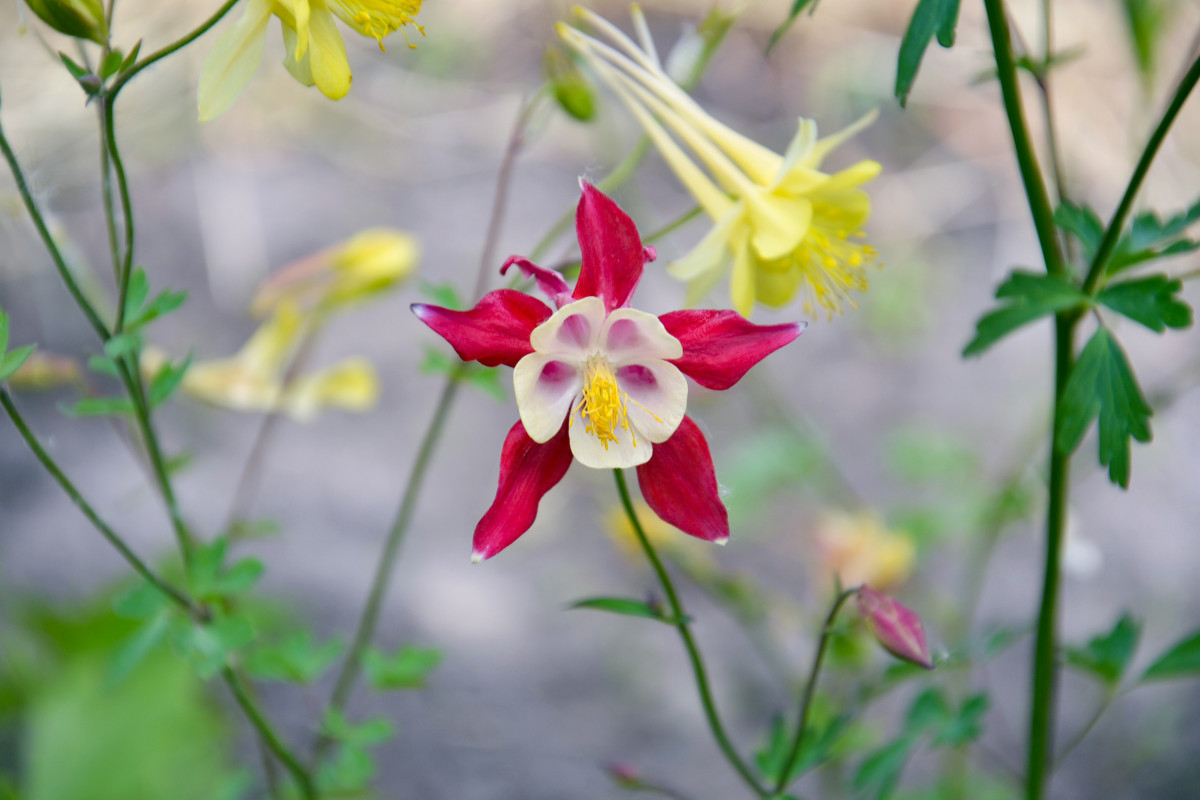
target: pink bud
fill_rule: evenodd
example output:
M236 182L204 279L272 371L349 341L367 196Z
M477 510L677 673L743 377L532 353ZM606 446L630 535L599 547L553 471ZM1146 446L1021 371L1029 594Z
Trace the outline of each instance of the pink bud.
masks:
M858 590L857 599L860 611L878 642L893 655L902 660L930 669L934 667L926 642L923 626L917 614L895 600L864 585Z
M636 767L632 763L621 761L612 761L605 766L606 771L617 786L624 789L640 789L643 785L641 777Z

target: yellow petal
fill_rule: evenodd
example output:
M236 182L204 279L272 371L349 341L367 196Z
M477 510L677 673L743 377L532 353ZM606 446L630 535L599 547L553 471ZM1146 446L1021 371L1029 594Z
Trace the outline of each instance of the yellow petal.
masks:
M878 115L877 109L872 109L858 120L837 133L816 142L808 155L809 166L817 167L829 153L848 139L860 132L874 122Z
M790 302L796 294L802 277L801 271L793 265L789 265L786 269L778 270L761 268L754 271L756 298L758 302L769 307L781 307Z
M200 77L198 93L199 121L208 121L217 117L231 106L256 70L261 60L267 23L270 16L270 0L249 0L245 13L235 24L223 33L205 59Z
M298 43L298 32L284 21L281 26L285 48L285 54L283 64L289 73L302 85L311 86L315 84L307 54L302 57L297 57Z
M270 319L260 327L235 357L248 373L268 377L278 377L285 370L303 325L303 318L295 306L289 303L280 305Z
M753 257L750 251L750 246L746 236L739 236L740 241L734 241L734 262L731 277L731 301L734 309L744 317L749 318L752 312L755 300L755 286Z
M325 302L331 304L342 303L366 297L391 287L410 276L415 268L420 252L416 239L407 233L387 228L375 228L362 231L349 239L332 253L331 260L337 278Z
M310 16L308 28L310 36L310 63L313 76L320 91L331 99L336 100L346 95L351 86L351 73L342 37L335 24L333 15L326 9L321 7L314 7Z
M374 367L364 358L347 359L332 367L302 377L286 389L278 410L282 413L301 421L311 420L323 409L333 407L349 411L362 412L369 410L377 403L379 395L379 380Z
M812 218L812 203L805 197L782 197L759 192L754 192L745 198L747 214L753 228L752 243L758 256L766 260L779 259L795 250L807 232Z
M881 166L878 162L871 160L862 160L847 168L831 175L826 183L822 185L821 190L836 190L854 187L873 179L881 172Z
M719 275L723 270L724 263L728 260L728 253L730 249L730 238L738 221L742 218L744 206L737 204L725 216L721 218L689 253L667 266L667 271L672 277L684 281L692 281L703 275L715 272Z

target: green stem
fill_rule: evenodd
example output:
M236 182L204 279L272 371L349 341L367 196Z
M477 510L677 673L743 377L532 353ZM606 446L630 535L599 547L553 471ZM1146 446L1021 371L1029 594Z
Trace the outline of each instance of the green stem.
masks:
M119 534L105 522L66 476L40 443L15 406L7 389L0 388L0 403L24 440L37 459L89 521L121 555L135 571L193 618L200 619L204 617L204 611L194 604L184 593L161 578L138 557Z
M1055 362L1054 413L1051 437L1043 585L1038 617L1033 659L1033 683L1030 707L1026 797L1030 800L1041 800L1046 792L1052 758L1057 686L1057 628L1062 552L1064 544L1070 484L1070 455L1054 445L1053 438L1061 424L1062 396L1074 362L1074 338L1078 317L1060 313L1055 320Z
M984 0L995 56L1003 100L1020 172L1032 214L1039 242L1048 272L1058 274L1065 270L1054 220L1053 209L1032 142L1024 114L1011 36L1009 31L1007 15L1003 0Z
M0 148L7 162L25 206L54 263L59 274L71 295L96 333L103 341L107 341L111 334L82 290L69 269L59 248L48 229L43 216L28 187L25 177L4 133L0 125Z
M121 278L121 265L118 234L116 225L112 183L112 172L107 137L104 133L105 127L105 99L101 98L97 106L97 110L101 135L101 147L100 152L102 205L104 214L111 261L114 273L114 282L119 286Z
M1139 190L1161 145L1188 97L1200 79L1200 56L1197 56L1177 87L1171 100L1146 145L1132 174L1118 207L1108 225L1091 263L1083 288L1088 295L1094 295L1111 257L1119 241Z
M857 593L857 588L839 591L824 622L818 644L798 711L795 734L774 789L773 795L779 795L785 790L791 781L791 775L796 765L808 727L808 718L818 679L829 640L832 634L836 617L846 600Z
M703 212L703 207L696 205L673 220L643 237L643 244L647 244L652 243L666 236L685 225Z
M116 177L123 219L123 244L122 261L118 270L118 289L116 318L113 328L113 335L120 334L124 325L130 277L132 270L134 247L134 223L132 211L132 203L126 174L115 137L114 110L115 95L102 95L98 98L103 122L102 133L111 163L111 168Z
M239 706L256 730L261 739L292 776L299 788L302 796L306 800L316 800L317 795L310 775L297 758L288 748L254 701L239 675L231 668L227 666L222 669L222 675Z
M671 579L662 562L646 535L635 512L623 472L617 468L614 473L620 499L633 529L658 579L670 606L673 622L683 642L694 673L700 700L710 729L723 755L757 797L766 798L770 796L738 754L731 742L720 719L710 685L704 660L690 630L688 618Z
M128 81L147 67L181 49L204 34L221 20L225 15L240 0L227 0L216 12L197 28L178 40L169 45L140 60L126 72L120 75L113 83L108 93L111 98L115 98Z

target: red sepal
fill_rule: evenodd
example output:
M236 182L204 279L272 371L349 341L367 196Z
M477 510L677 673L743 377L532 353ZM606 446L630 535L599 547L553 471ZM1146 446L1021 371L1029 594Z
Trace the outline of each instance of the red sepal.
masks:
M555 270L541 267L521 256L510 256L504 263L500 270L501 275L505 275L510 266L516 265L525 277L534 279L538 288L558 309L572 301L570 287L560 273Z
M708 445L698 426L685 415L680 425L667 441L653 445L653 452L649 461L636 468L643 498L662 520L695 537L723 544L729 537L728 512L718 496L716 477Z
M498 488L494 502L476 526L473 543L473 560L478 561L490 558L508 546L529 529L535 520L540 499L563 478L573 460L566 423L554 437L542 444L534 443L519 420L509 431L502 450Z
M532 330L549 318L552 312L544 303L529 295L508 288L487 293L475 307L467 311L457 311L437 306L419 303L410 306L417 317L449 342L463 361L478 361L487 366L506 365L512 367L524 356L531 352L530 337Z
M765 326L753 324L736 312L727 310L682 310L661 315L659 319L670 334L679 340L683 348L683 356L670 362L705 388L717 390L728 389L739 381L751 368L768 355L797 338L806 326L801 322Z
M638 232L632 220L619 208L615 202L585 181L580 180L582 192L576 215L576 230L582 258L580 272L573 294L575 299L591 296L601 297L608 311L626 306L641 278L645 261L654 258L653 248L643 248Z

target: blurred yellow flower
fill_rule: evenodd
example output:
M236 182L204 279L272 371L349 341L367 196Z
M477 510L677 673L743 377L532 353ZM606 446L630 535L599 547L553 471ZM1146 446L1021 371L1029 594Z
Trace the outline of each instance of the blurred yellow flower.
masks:
M700 576L715 570L715 563L705 542L691 537L664 521L643 501L634 502L634 510L647 538L655 549L668 555L690 572ZM606 514L604 527L619 553L631 564L639 568L646 565L645 555L623 506L617 504Z
M11 388L22 390L46 391L66 386L84 384L82 370L80 364L71 358L35 350L13 374L5 381Z
M389 228L373 228L362 231L340 244L299 260L275 273L261 286L251 304L251 315L260 318L270 313L282 303L290 303L309 308L318 308L324 311L373 296L398 284L414 272L420 253L416 239L407 233Z
M342 36L334 22L335 15L361 35L375 38L383 49L383 38L409 24L424 32L414 21L423 0L248 0L243 16L219 38L205 60L200 78L198 101L200 121L207 121L219 116L231 106L257 69L261 60L268 22L273 15L280 19L287 54L283 64L296 80L307 86L315 85L330 99L341 99L349 90L352 77Z
M238 411L282 414L301 421L311 420L324 408L335 408L359 412L369 410L377 401L379 393L378 379L373 366L362 357L348 358L330 367L288 380L287 372L304 333L305 319L293 304L281 304L269 320L260 327L237 354L229 358L192 363L180 386L185 393L211 404ZM143 353L141 369L150 376L158 372L167 359L161 351L148 347Z
M836 574L843 585L849 587L867 584L877 589L885 589L903 583L910 575L915 562L916 548L910 537L903 532L889 529L877 514L867 511L854 513L840 512L827 512L819 519L815 533L818 579L826 579Z
M587 10L578 13L616 44L615 48L562 23L558 27L559 36L582 55L634 114L673 171L716 224L688 255L668 267L670 274L688 283L688 303L695 304L730 272L732 307L748 317L756 303L779 308L801 293L806 313L822 308L831 316L845 304L856 305L850 293L867 289L866 266L875 260L876 250L866 243L861 228L870 214L870 200L860 186L877 175L881 165L866 159L832 175L818 170L830 151L874 120L873 112L838 134L818 140L815 122L801 118L796 136L781 156L715 120L669 77L659 61L638 5L631 8L642 44L641 48L609 22ZM695 163L678 142L682 142L704 164L707 172Z

